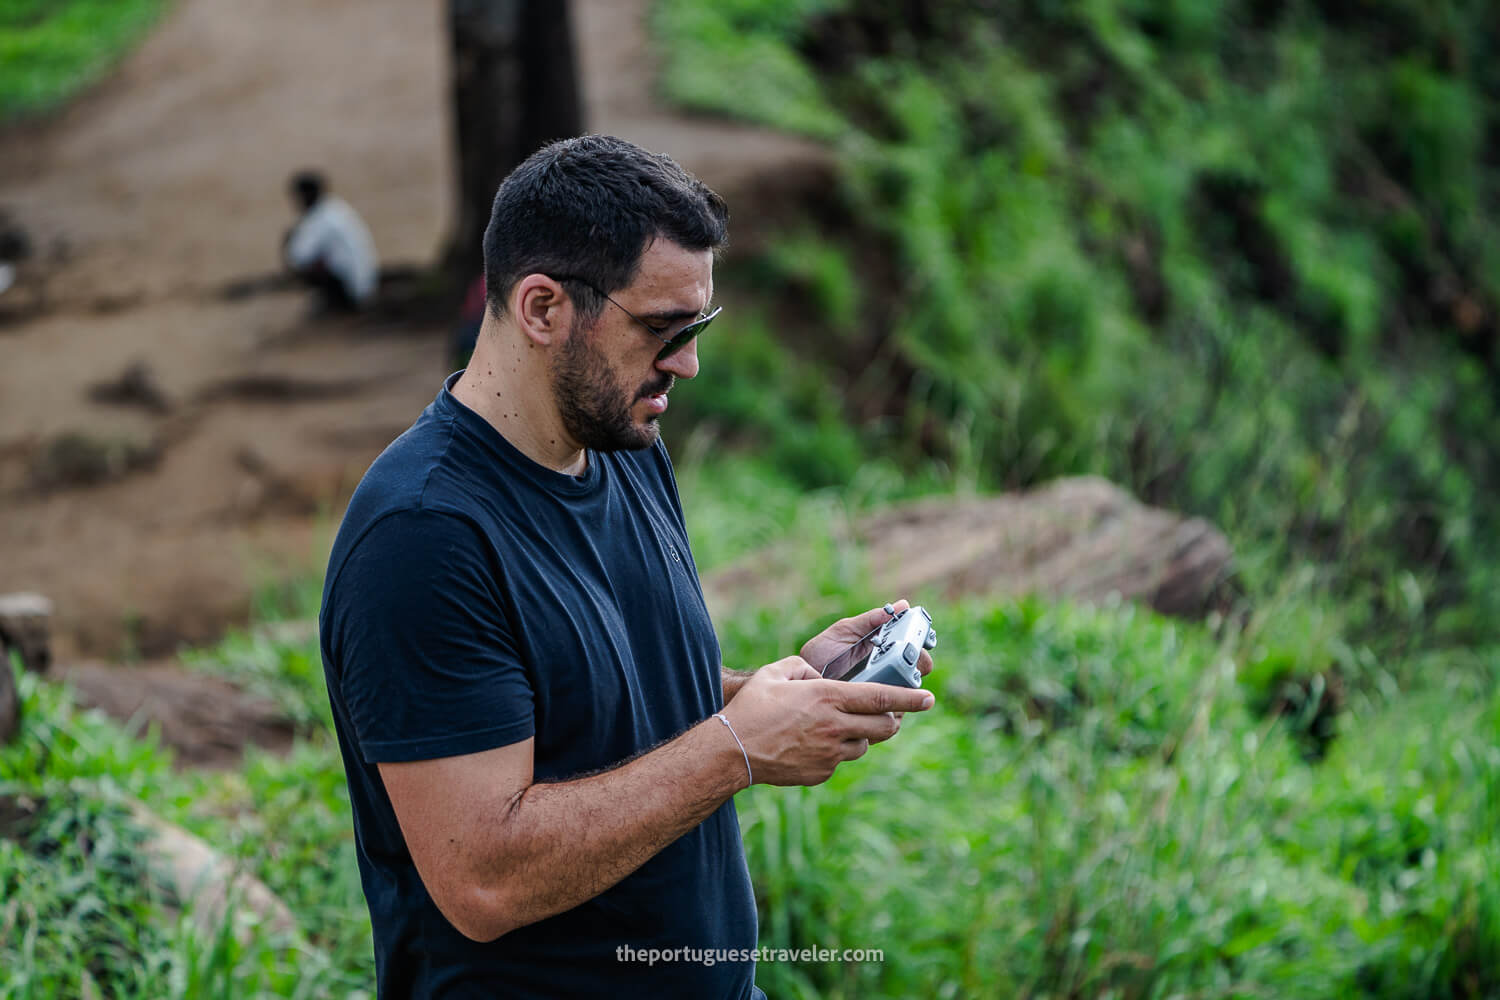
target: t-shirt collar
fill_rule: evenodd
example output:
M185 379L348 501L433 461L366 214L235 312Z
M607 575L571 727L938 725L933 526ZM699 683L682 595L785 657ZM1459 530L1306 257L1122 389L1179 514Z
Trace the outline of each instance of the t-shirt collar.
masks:
M600 454L592 449L587 452L587 468L581 476L572 476L546 467L524 454L490 423L455 397L451 391L465 372L461 369L446 378L433 404L439 412L452 417L458 425L499 458L510 469L531 479L545 490L580 495L596 490L602 481Z

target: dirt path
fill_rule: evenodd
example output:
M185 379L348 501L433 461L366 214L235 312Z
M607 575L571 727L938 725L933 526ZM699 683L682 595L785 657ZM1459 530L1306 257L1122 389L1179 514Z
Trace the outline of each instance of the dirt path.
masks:
M443 0L182 0L108 82L53 121L0 138L0 203L28 228L39 250L26 293L41 299L36 316L0 324L0 589L40 591L55 600L57 657L168 656L180 643L210 640L246 617L254 585L320 567L347 494L373 456L431 399L444 372L444 328L309 320L304 296L282 291L229 301L213 293L225 283L274 271L280 238L292 219L282 188L291 169L316 164L366 216L384 261L428 261L441 243L450 210ZM654 102L642 0L585 0L574 4L588 124L674 155L722 191L748 188L764 176L823 159L820 150L757 130L672 116ZM142 363L160 397L155 408L98 402L90 391ZM107 481L76 486L91 474Z
M23 324L0 327L0 589L38 589L56 600L63 653L167 652L179 641L208 639L245 613L247 589L256 579L318 564L345 494L372 457L431 397L443 372L442 328L414 331L304 322L305 298L284 292L227 303L209 294L222 283L273 270L281 234L292 219L281 190L290 168L316 163L367 217L385 260L428 260L441 242L449 210L442 0L183 0L108 84L47 126L11 141L0 161L0 200L32 230L49 270L46 314ZM575 5L590 128L620 133L679 157L716 186L731 188L809 152L799 143L745 128L673 117L652 102L643 3L596 0ZM157 457L153 466L104 485L42 493L33 487L47 448L66 432L82 432L106 448ZM90 402L89 387L143 361L172 407L166 414ZM307 382L296 400L204 395L224 379L246 375ZM319 392L318 379L342 388Z

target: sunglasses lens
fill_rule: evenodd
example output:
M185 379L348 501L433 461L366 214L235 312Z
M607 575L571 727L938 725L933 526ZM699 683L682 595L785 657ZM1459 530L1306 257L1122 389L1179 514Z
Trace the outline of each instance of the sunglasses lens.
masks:
M658 360L671 356L685 347L708 327L717 315L723 310L721 306L711 314L684 327L663 348L658 355Z

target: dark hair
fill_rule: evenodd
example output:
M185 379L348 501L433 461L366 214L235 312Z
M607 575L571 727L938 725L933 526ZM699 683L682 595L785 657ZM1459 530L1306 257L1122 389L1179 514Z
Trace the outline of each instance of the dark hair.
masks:
M309 169L296 172L289 180L289 190L300 202L304 208L311 208L321 197L326 187L326 181L323 175L318 171Z
M584 282L607 294L632 282L642 254L653 237L666 238L688 250L718 250L726 243L728 211L723 199L671 159L612 136L588 135L549 144L530 156L502 182L496 194L483 245L489 309L497 315L504 314L509 294L519 280L532 273L579 278L568 289L583 316L595 316L604 306L603 298L583 286Z

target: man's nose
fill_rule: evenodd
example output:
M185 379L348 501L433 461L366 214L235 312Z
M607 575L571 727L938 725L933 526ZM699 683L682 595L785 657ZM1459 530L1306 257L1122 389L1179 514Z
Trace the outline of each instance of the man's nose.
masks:
M690 379L695 377L699 370L699 361L697 355L697 343L696 339L664 359L659 359L655 365L657 369L671 374L680 379Z

